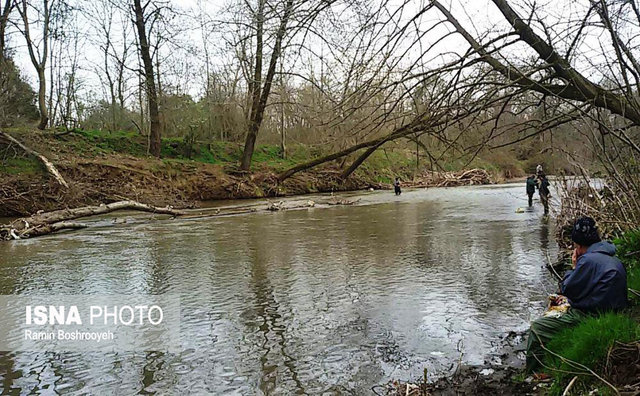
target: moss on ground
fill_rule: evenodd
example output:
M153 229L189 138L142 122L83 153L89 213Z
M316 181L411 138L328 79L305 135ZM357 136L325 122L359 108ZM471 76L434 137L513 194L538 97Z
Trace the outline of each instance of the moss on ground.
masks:
M6 158L0 162L0 173L4 173L10 175L22 174L27 175L39 174L45 172L45 170L40 161L36 158L32 156L19 156Z

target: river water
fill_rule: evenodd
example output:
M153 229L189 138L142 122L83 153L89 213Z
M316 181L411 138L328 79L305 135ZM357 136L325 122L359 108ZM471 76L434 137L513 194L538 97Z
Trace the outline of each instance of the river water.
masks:
M0 386L4 392L22 393L121 394L148 393L171 394L330 394L343 393L370 394L373 386L395 379L421 378L425 366L431 374L445 373L459 361L480 365L509 330L526 330L530 319L540 314L547 293L553 289L553 280L544 268L547 250L552 258L557 252L550 225L542 219L542 205L516 213L526 202L523 184L406 191L398 198L388 191L353 194L361 199L358 205L199 219L144 221L132 214L129 223L97 227L30 240L0 243L0 294L180 294L181 306L181 353L64 353L0 352Z

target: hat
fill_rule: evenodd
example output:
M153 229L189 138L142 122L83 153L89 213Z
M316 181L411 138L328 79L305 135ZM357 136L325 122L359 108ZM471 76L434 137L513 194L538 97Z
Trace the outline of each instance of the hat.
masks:
M589 246L601 240L595 221L593 218L586 216L580 218L576 221L572 230L571 237L572 241L580 245L585 246Z

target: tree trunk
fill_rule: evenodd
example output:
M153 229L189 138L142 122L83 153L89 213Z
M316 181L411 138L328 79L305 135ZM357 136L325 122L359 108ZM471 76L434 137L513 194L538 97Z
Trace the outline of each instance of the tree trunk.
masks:
M295 174L301 171L312 168L321 164L341 158L364 148L380 147L384 143L400 138L404 137L412 133L415 133L425 128L422 120L416 118L416 120L397 129L393 132L386 136L357 144L338 152L322 157L313 160L302 164L297 165L279 174L277 179L281 182ZM362 163L360 162L355 166L354 170ZM436 124L432 124L431 128ZM362 161L367 158L365 156Z
M35 52L37 48L31 38L30 29L30 24L28 16L28 9L27 0L23 0L21 4L15 3L23 21L23 35L26 41L29 56L33 65L37 72L39 81L38 100L40 115L39 129L45 129L49 119L46 102L46 81L45 72L47 59L49 55L49 48L50 32L49 28L51 7L48 0L43 0L43 23L42 41L42 54L37 57Z
M345 170L343 172L340 177L343 181L350 176L364 161L380 147L387 141L385 139L378 144L370 147L362 154Z
M135 23L137 29L140 47L140 54L143 61L145 82L149 110L150 124L149 149L151 154L160 158L161 150L161 140L160 117L156 87L154 75L153 63L146 31L144 9L141 4L140 0L134 0Z
M40 121L37 128L43 130L47 127L49 119L48 110L46 104L46 80L44 67L38 70L39 89L38 92L38 103L40 115Z
M62 185L68 189L68 185L57 169L46 157L32 149L26 146L16 139L9 135L1 131L0 132L0 136L3 137L23 149L27 153L36 157L44 164L50 174Z
M248 112L249 116L247 134L241 162L241 169L247 171L249 170L253 153L255 148L255 143L260 126L257 120L257 114L260 100L262 85L262 70L263 48L264 1L265 0L259 0L256 20L256 51L255 58L254 75L252 80L249 84L249 92L251 96L251 110Z
M264 117L264 113L276 70L277 62L280 57L282 48L282 44L287 28L287 24L293 8L293 0L288 0L278 30L276 34L275 43L271 56L269 66L263 87L260 94L259 102L256 104L254 95L254 105L251 112L252 116L250 121L240 168L245 171L249 170L257 136L259 130ZM260 28L260 41L262 40L261 27ZM261 88L254 88L254 90Z
M0 240L17 239L43 235L64 229L76 229L86 227L82 224L68 221L84 217L99 215L121 210L134 210L160 214L166 214L176 216L185 214L185 212L168 207L164 208L159 207L155 207L134 201L120 201L104 205L96 206L89 206L72 209L65 209L33 215L28 217L18 219L6 225L0 225Z
M12 0L5 0L4 5L1 10L0 19L0 60L4 59L6 38L5 37L6 31L6 27L8 22L8 18L14 4Z
M284 82L283 71L283 61L280 65L281 85L281 90L280 99L281 103L280 108L280 122L281 140L280 145L281 153L281 157L283 160L286 159L286 142L285 119L285 110L284 106L285 102L285 93L286 91Z
M139 202L128 200L97 206L88 206L72 209L64 209L35 215L14 221L14 223L19 222L26 222L31 225L42 224L51 224L63 221L67 221L85 217L104 214L119 210L134 210L160 214L165 214L177 216L185 213L179 210L175 210L169 207L164 208L151 206Z

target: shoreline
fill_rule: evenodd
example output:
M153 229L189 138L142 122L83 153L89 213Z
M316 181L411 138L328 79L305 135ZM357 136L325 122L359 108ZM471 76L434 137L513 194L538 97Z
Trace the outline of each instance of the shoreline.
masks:
M46 212L127 200L132 200L159 207L170 206L177 209L194 209L203 207L203 203L219 201L303 196L318 193L352 192L370 190L392 190L392 184L379 181L379 174L364 171L356 172L344 181L339 178L340 170L334 167L326 167L297 174L279 184L272 169L259 170L249 175L238 176L218 165L190 162L167 161L126 156L110 156L104 159L82 160L74 158L57 161L56 165L70 186L66 189L44 172L32 173L0 174L0 218L8 218L28 216L41 210ZM473 169L459 172L431 173L425 177L405 182L405 188L448 187L464 185L495 184L494 177L484 170ZM474 179L456 179L461 175L470 172Z
M299 163L305 162L314 156L304 150L300 154L284 160L266 146L259 149L250 173L238 171L237 147L230 144L208 152L209 157L197 156L192 159L181 158L168 141L164 142L166 151L161 159L145 155L143 142L118 135L81 132L58 135L25 129L10 131L22 143L44 155L55 167L62 177L62 182L51 176L39 160L23 152L17 152L0 167L0 217L22 217L38 212L102 204L125 200L132 200L159 207L192 208L200 206L201 202L234 199L289 197L305 194L390 189L395 178L399 176L403 187L424 187L495 183L507 180L499 169L488 171L477 168L460 169L456 171L431 172L413 162L413 154L402 151L372 157L344 180L340 177L344 170L338 163L330 163L295 174L280 183L277 175Z

